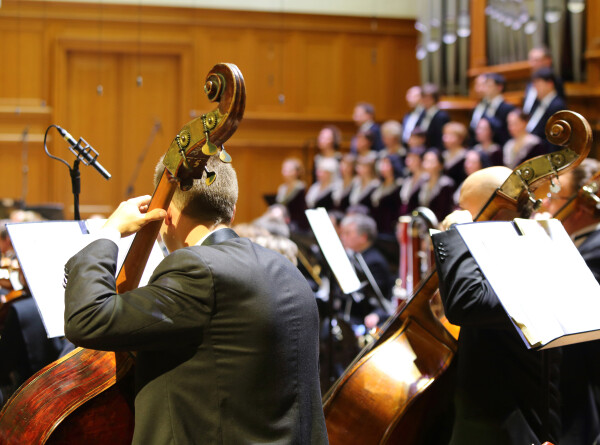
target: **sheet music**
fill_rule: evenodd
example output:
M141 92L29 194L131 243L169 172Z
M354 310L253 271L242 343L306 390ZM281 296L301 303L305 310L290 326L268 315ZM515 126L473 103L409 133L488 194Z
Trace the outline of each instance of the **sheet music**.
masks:
M105 222L102 218L84 221L49 221L13 224L6 224L14 248L33 297L36 302L49 338L56 337L64 335L64 292L63 283L65 263L76 253L88 244L97 239L95 235ZM164 257L163 252L156 241L140 282L140 286L145 285L148 281L154 269ZM117 271L119 270L134 239L134 235L120 239Z
M543 345L566 334L573 334L600 329L600 287L566 232L559 220L536 221L532 220L515 220L515 222L492 222L458 225L457 229L506 310L532 347Z
M324 208L318 208L316 209L310 209L305 211L308 220L323 253L335 276L339 283L342 290L345 294L349 294L358 290L361 286L360 282L354 270L331 221L327 212Z

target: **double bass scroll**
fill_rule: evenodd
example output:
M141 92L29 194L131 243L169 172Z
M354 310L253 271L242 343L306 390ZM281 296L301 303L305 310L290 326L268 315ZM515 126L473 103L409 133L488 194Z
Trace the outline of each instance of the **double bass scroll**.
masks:
M54 444L83 445L130 444L133 434L133 369L134 361L130 353L122 352L116 353L78 348L35 374L8 400L0 414L0 442L4 445L27 445ZM245 105L245 86L241 72L234 64L218 64L213 67L206 77L205 91L210 101L219 103L217 108L187 123L175 137L163 159L165 169L149 205L149 209L168 207L176 187L188 188L194 179L205 177L208 182L215 174L204 170L209 156L218 155L223 162L230 162L232 158L224 151L223 144L235 131L243 116ZM137 287L162 221L157 221L146 225L137 233L117 278L117 292L122 293Z

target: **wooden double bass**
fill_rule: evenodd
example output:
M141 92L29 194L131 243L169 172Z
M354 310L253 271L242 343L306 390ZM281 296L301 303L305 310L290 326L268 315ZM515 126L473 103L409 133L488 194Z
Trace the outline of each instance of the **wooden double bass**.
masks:
M67 444L104 445L130 444L133 436L133 377L134 357L129 353L116 353L77 348L69 354L43 369L29 379L7 402L0 414L0 443L7 445ZM188 122L175 137L164 157L165 170L153 195L149 208L167 208L176 188L189 189L194 179L205 177L208 184L214 180L214 172L205 171L206 163L210 156L218 155L223 162L230 162L231 158L222 145L235 131L243 116L245 105L245 86L241 71L233 64L217 64L207 74L204 89L210 101L218 102L217 108ZM137 233L117 278L117 292L122 293L137 287L162 221L158 221L147 225Z
M444 422L448 420L446 410L450 407L453 360L457 347L456 339L444 328L438 317L432 313L430 302L438 289L438 276L434 270L425 278L408 303L397 311L386 323L377 339L365 348L324 397L324 409L330 445L412 444L437 443L445 438L438 436ZM591 129L584 117L569 111L561 111L552 116L546 126L546 134L551 143L562 146L561 150L529 160L518 166L500 188L495 191L475 220L510 220L517 216L527 216L538 203L532 193L541 183L578 165L589 153L591 142Z

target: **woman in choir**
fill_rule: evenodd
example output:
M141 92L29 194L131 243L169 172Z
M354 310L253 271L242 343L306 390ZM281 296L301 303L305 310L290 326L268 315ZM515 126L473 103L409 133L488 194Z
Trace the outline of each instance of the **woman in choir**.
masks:
M508 129L512 138L503 146L503 161L505 166L513 169L524 161L545 153L542 143L542 141L539 137L528 132L526 128L528 121L528 116L522 110L517 108L510 112L507 117Z
M392 156L389 155L379 160L378 165L378 169L381 179L381 183L375 190L371 196L372 210L372 218L376 221L379 234L395 234L395 228L400 212L401 201L400 200L400 192L399 171L396 170L392 161Z
M449 177L443 174L444 167L442 154L436 149L428 149L423 156L423 168L427 178L421 187L419 194L419 205L430 208L440 221L453 210L454 206L453 196L456 186L453 180Z
M304 213L306 208L305 199L305 195L306 187L305 182L301 179L304 173L303 165L299 159L295 158L286 158L283 163L281 172L283 183L279 186L276 197L276 203L284 205L288 211L290 219L290 229L293 231L308 229L308 222Z
M352 188L355 175L356 157L352 154L344 154L340 163L340 178L334 188L333 195L334 207L344 213L349 206L349 199Z
M316 165L316 173L317 181L309 187L305 198L307 208L313 209L314 208L322 207L329 211L333 209L334 206L332 194L337 180L337 173L339 168L339 164L335 158L321 158Z
M449 122L443 126L443 142L445 149L443 153L444 165L444 171L446 175L453 179L455 184L460 184L466 177L464 169L464 160L467 151L464 144L467 134L467 129L462 123L456 122Z
M492 166L490 158L486 152L476 146L475 147L467 151L464 164L465 168L465 173L469 176L473 173L484 168ZM458 207L459 199L462 183L461 183L455 192L453 196L455 207Z
M503 160L502 147L496 141L496 136L501 129L501 125L499 120L493 117L483 116L478 123L475 130L475 136L477 143L472 148L480 150L487 155L492 166L503 165Z
M373 131L369 130L362 130L357 133L356 138L356 146L357 156L364 156L374 154L376 154L374 147L375 147L376 135Z
M316 171L317 165L321 159L333 159L339 163L341 161L342 155L339 150L341 145L341 133L338 127L331 125L327 125L320 130L317 140L317 145L318 153L314 156L313 173L313 182L317 181ZM335 173L334 171L334 176L339 175L339 164Z
M380 184L375 168L376 158L375 153L357 157L356 172L356 177L353 181L352 191L350 192L349 201L350 206L364 206L369 209L369 212L372 211L371 195Z
M401 144L402 134L402 125L400 122L393 120L385 121L381 126L381 133L384 149L378 152L379 159L389 157L395 171L398 172L399 176L404 176L405 170L405 160L407 152L406 148Z
M420 188L426 178L422 166L422 158L425 151L424 147L415 146L409 149L406 159L406 167L409 173L407 177L403 179L401 188L400 189L400 197L401 203L399 215L411 214L419 205L419 194Z

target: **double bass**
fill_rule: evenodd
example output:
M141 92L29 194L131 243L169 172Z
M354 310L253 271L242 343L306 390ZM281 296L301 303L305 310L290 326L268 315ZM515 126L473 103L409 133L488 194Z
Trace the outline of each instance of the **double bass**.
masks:
M381 329L379 337L364 349L324 397L324 409L330 445L347 445L439 443L443 422L448 422L447 412L450 408L453 365L457 347L456 339L446 330L437 316L432 312L430 303L438 289L438 277L434 269L421 283L407 304L399 308ZM528 216L540 203L532 193L545 181L577 166L588 155L591 145L591 128L583 117L571 111L560 111L551 117L546 126L547 137L550 142L564 148L550 154L537 157L520 164L490 198L475 220L510 220L517 216Z
M134 358L132 353L103 352L76 347L71 353L52 363L34 375L8 400L0 414L0 443L7 445L28 444L60 444L111 445L131 443L134 423L133 402L134 397L133 378ZM231 162L231 158L222 145L235 131L243 116L245 105L245 85L241 72L234 64L217 64L207 74L204 90L210 101L219 103L217 108L190 121L176 135L163 159L165 170L153 194L149 209L167 208L177 186L185 191L191 187L194 179L205 177L207 184L214 182L215 174L206 169L207 159L216 155L224 162ZM122 293L137 287L162 222L158 221L147 225L137 233L117 278L117 292Z

